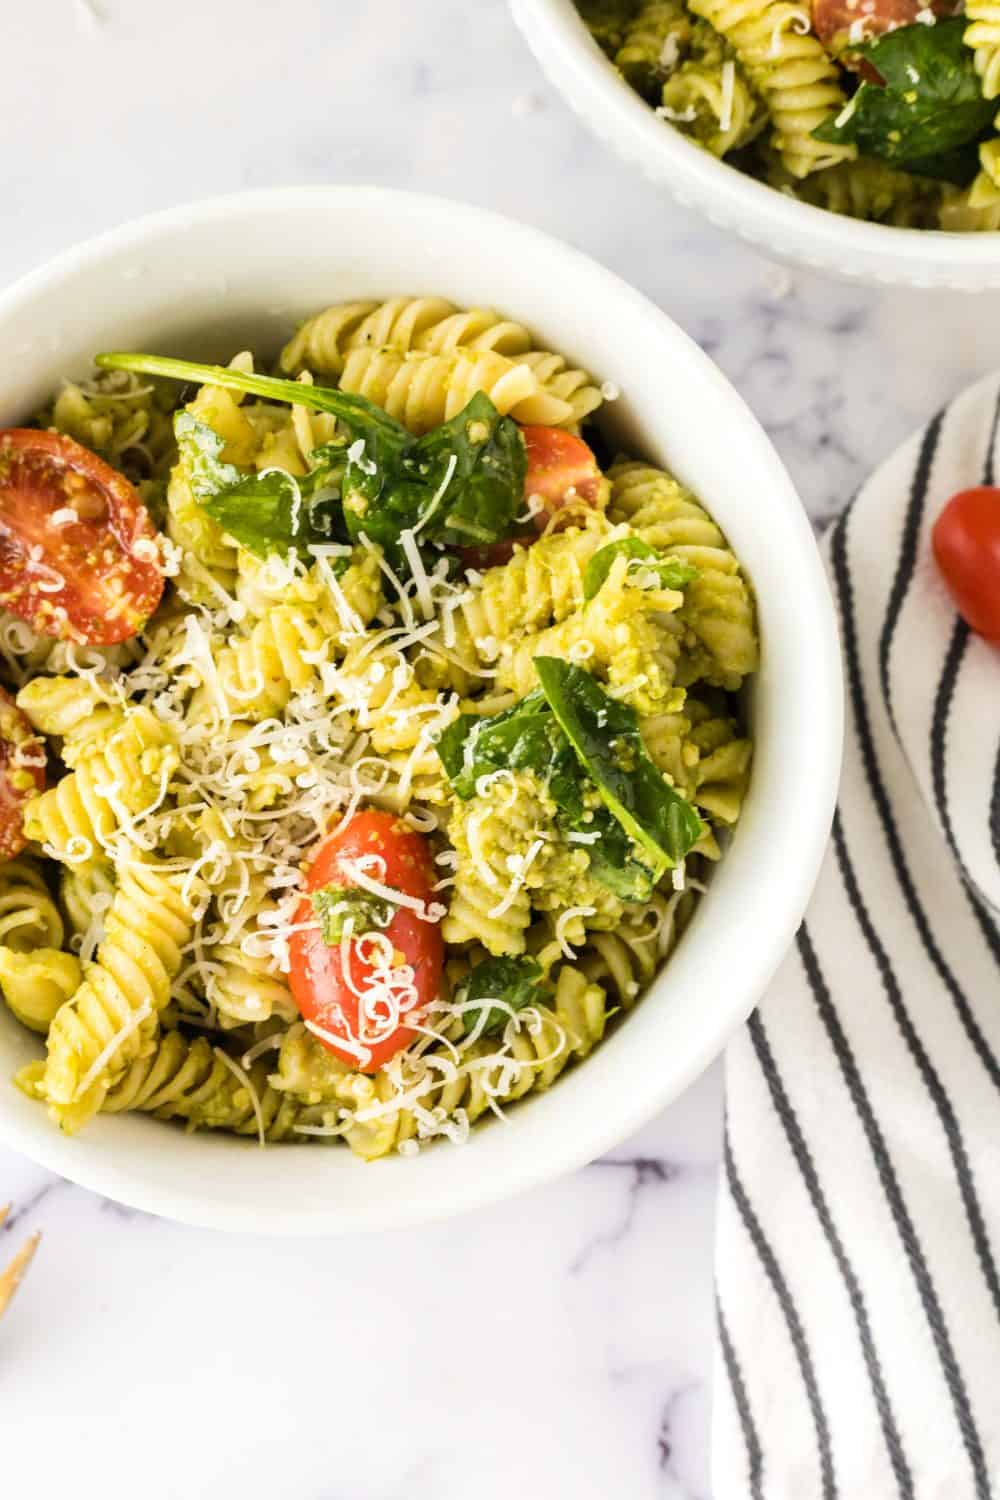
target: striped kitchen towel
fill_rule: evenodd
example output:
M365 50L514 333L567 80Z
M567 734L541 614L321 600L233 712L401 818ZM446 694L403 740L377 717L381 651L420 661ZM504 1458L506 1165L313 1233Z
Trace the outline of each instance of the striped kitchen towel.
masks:
M713 1442L714 1500L1000 1500L1000 651L969 632L950 604L930 551L932 523L952 492L996 480L1000 379L993 377L970 389L876 472L826 538L824 548L841 630L848 699L844 770L831 843L807 917L769 993L726 1055L727 1123L717 1242L718 1339Z

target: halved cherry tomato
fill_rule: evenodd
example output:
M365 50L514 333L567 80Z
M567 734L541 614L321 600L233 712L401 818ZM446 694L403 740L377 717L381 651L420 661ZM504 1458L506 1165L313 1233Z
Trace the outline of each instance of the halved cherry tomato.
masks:
M814 31L826 48L846 54L839 60L847 66L854 66L850 51L851 42L870 41L886 32L915 23L920 12L930 8L938 18L953 14L956 8L955 0L812 0L812 22ZM884 81L874 67L865 60L858 59L861 73L871 81L880 83ZM852 26L861 34L852 36Z
M45 789L46 752L44 744L9 694L0 687L0 860L10 859L25 847L26 841L23 830L23 808L28 799Z
M539 495L546 504L535 516L535 524L541 532L554 512L575 499L591 506L597 506L607 485L593 452L583 440L560 428L532 425L525 425L522 429L527 451L528 467L525 484L526 498Z
M26 429L0 430L0 605L30 623L40 634L97 646L115 644L135 635L158 605L164 587L154 527L136 491L124 477L83 446L62 434Z
M582 439L560 428L528 424L521 428L526 447L528 463L524 494L529 504L536 495L544 502L532 517L536 536L529 529L524 535L476 548L460 549L465 566L479 569L502 565L511 559L516 545L528 546L543 532L554 514L576 500L593 507L601 506L608 486L592 450Z
M936 561L961 616L973 630L989 641L1000 643L1000 487L982 486L960 492L951 498L939 515L933 528L932 543Z
M306 895L298 908L290 941L292 993L303 1017L323 1030L319 1040L334 1054L361 1071L374 1072L418 1034L404 1018L418 1019L438 994L443 966L443 945L439 924L402 904L379 934L392 946L391 972L403 978L393 1002L388 997L384 965L379 968L371 960L372 943L351 937L346 965L340 944L327 944L318 926L310 894L331 886L359 889L358 870L381 885L421 902L425 910L433 908L435 872L427 841L388 812L365 809L335 831L322 844L306 878ZM401 976L404 965L412 972Z

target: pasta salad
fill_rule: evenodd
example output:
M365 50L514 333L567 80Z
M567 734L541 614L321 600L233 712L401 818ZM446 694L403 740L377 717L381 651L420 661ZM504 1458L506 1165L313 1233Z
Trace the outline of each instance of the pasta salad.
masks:
M342 1141L366 1160L451 1139L582 1061L649 984L677 940L740 812L752 760L739 691L759 659L752 592L723 534L696 497L667 471L624 455L602 464L594 413L613 393L498 313L423 297L334 305L303 323L268 375L244 352L221 368L143 354L100 354L89 380L66 383L33 425L0 435L0 856L0 989L17 1021L45 1037L45 1056L21 1069L16 1082L68 1133L104 1112L134 1111L274 1142Z
M792 197L838 213L899 226L964 231L1000 230L1000 9L990 0L840 0L752 0L577 0L577 7L592 36L628 82L664 119L710 153Z

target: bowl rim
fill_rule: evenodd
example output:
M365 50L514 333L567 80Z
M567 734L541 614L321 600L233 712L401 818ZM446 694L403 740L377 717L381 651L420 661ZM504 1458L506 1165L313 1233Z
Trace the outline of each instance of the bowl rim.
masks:
M710 1027L663 1083L653 1067L628 1090L622 1089L608 1120L571 1107L591 1064L572 1071L544 1100L567 1099L565 1128L545 1125L537 1137L548 1146L532 1158L491 1148L484 1159L500 1168L463 1185L459 1202L454 1189L437 1190L416 1211L398 1210L383 1192L345 1223L333 1189L324 1205L310 1203L276 1221L261 1223L256 1209L216 1203L193 1183L166 1189L111 1153L92 1154L56 1131L40 1109L29 1125L6 1110L0 1092L0 1141L76 1183L141 1209L207 1228L299 1235L342 1233L409 1226L439 1220L513 1196L578 1168L639 1129L707 1067L751 1010L788 949L816 879L827 843L839 778L843 716L843 689L837 628L830 591L808 519L783 464L759 422L711 360L658 306L591 257L535 228L491 211L442 197L380 187L315 185L237 193L187 203L130 221L70 248L0 292L0 334L14 312L84 271L187 229L320 206L325 213L364 203L395 221L408 215L433 219L442 235L458 229L509 244L509 253L530 265L533 251L547 270L555 260L631 316L645 320L673 360L683 359L711 392L714 414L741 427L795 559L796 578L789 588L802 609L801 639L782 643L781 651L797 662L798 682L809 708L794 701L791 684L782 701L783 717L809 738L808 770L799 776L797 816L776 839L791 872L782 889L770 892L759 923L765 934L753 955L741 955L742 985L719 1002ZM233 1141L233 1149L252 1149L251 1143ZM140 1122L159 1131L159 1121ZM49 357L58 364L58 344Z
M666 129L649 105L628 85L589 34L572 0L510 0L513 17L547 76L586 125L685 205L693 205L721 228L736 232L754 245L812 268L855 279L924 287L940 286L969 291L1000 285L1000 231L968 232L907 228L855 219L803 202L766 185L707 153L675 129Z

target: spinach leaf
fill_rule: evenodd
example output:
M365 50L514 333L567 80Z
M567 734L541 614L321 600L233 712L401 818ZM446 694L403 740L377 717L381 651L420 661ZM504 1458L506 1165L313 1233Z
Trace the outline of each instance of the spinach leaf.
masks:
M966 144L930 157L915 159L907 164L907 171L919 176L949 183L961 187L968 187L978 174L980 167L978 141L971 141Z
M583 577L584 600L589 600L597 594L603 585L617 557L623 555L644 560L650 571L656 573L663 588L680 590L697 578L699 569L677 558L665 558L654 548L637 536L612 542L597 551L586 566Z
M482 392L474 394L465 408L450 420L420 438L404 460L407 472L418 476L431 495L432 509L421 513L421 521L429 525L433 516L432 534L447 542L463 544L496 542L509 534L524 496L527 461L525 443L516 422L501 415L490 398Z
M663 777L644 748L634 710L607 695L596 680L582 668L556 658L535 657L535 667L543 691L555 715L611 813L636 843L651 855L656 878L683 859L703 832L701 821L693 807Z
M584 835L569 841L587 849L592 876L625 901L647 900L664 867L658 851L653 861L601 799L601 794L560 724L543 691L539 688L513 707L489 718L463 713L440 735L436 748L454 792L465 801L475 796L478 778L504 769L533 771L545 785L558 810L558 820L566 835Z
M574 822L570 831L581 832L588 835L589 873L622 900L634 902L650 900L655 886L656 871L640 858L640 851L619 822L615 819L607 808L603 806L593 812L588 819ZM598 833L598 838L591 844L589 836Z
M367 441L364 454L349 466L345 484L345 512L349 529L355 537L362 532L381 544L402 567L407 563L398 546L401 531L419 528L426 538L454 544L489 543L509 534L523 496L527 461L524 443L516 423L501 415L488 396L477 392L459 414L416 440L406 434L406 442L393 452L382 438L379 451L373 454Z
M390 923L398 908L395 904L386 899L355 887L343 887L332 884L311 893L311 902L319 920L323 939L328 945L337 945L341 940L346 923L351 919L353 936L382 931Z
M339 390L219 367L141 354L107 353L96 356L100 368L117 368L243 391L265 399L301 405L334 415L354 440L345 449L335 445L343 464L343 511L350 537L365 535L382 546L405 573L410 565L399 539L402 531L420 529L422 541L490 543L510 534L523 499L527 459L523 439L516 422L500 413L487 395L477 392L462 412L419 439L368 399ZM291 509L292 486L286 484L285 510ZM243 540L231 524L226 528Z
M957 16L930 27L918 23L891 31L853 50L869 62L884 82L862 81L847 107L834 119L827 120L813 132L815 138L828 143L855 143L862 154L877 157L903 168L960 182L967 179L968 156L952 154L977 139L991 127L996 102L984 99L972 52L962 41L966 20Z
M492 956L474 966L457 992L456 999L469 1007L462 1012L463 1029L467 1035L477 1028L483 1009L487 1008L486 1020L479 1034L484 1037L502 1034L510 1017L508 1011L490 1003L497 1000L512 1010L517 1011L541 999L542 968L530 957L509 958Z
M591 875L625 901L649 900L654 884L654 874L629 836L603 805L587 806L596 800L596 791L542 692L538 689L512 708L487 719L464 713L443 732L437 743L438 753L455 793L465 801L475 796L478 778L503 769L532 771L540 778L558 809L559 822L565 833L584 835L575 842L588 851Z
M549 792L559 808L574 817L583 817L584 807L577 759L541 691L537 690L511 708L488 718L464 713L442 732L435 747L455 793L465 801L475 796L478 778L504 769L533 771L548 787Z
M256 474L222 461L223 439L210 427L183 410L174 417L175 434L196 501L231 535L245 547L262 557L294 546L303 547L338 539L340 514L339 480L343 470L343 454L328 453L312 472L297 478L277 468Z

